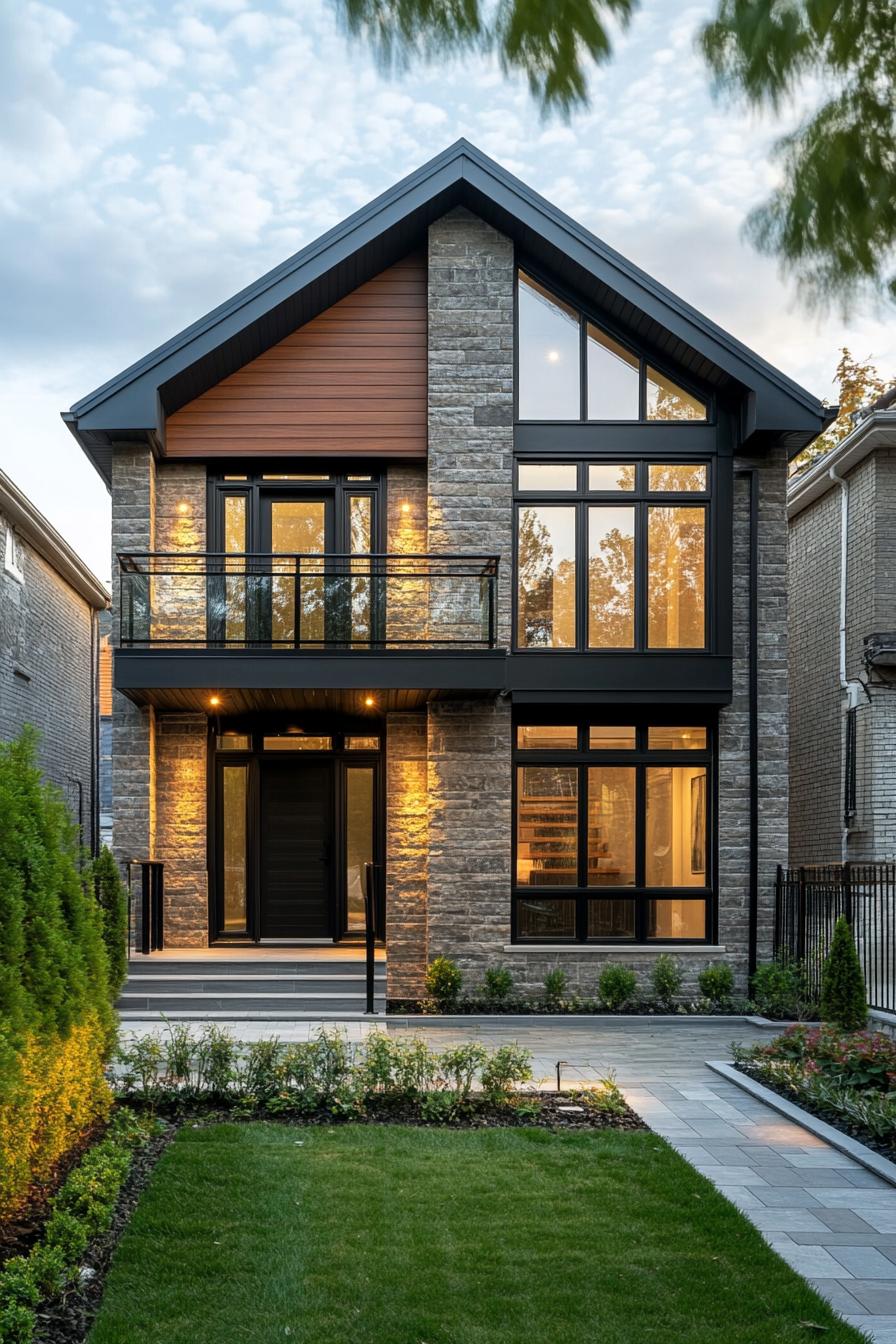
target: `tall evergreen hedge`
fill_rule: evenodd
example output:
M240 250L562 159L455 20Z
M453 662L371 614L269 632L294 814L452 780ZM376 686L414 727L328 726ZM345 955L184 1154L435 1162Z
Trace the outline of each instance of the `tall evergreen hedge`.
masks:
M92 877L80 871L77 832L60 793L42 779L36 760L36 733L27 728L18 740L0 744L0 1076L0 1219L10 1213L26 1198L30 1185L49 1177L55 1164L90 1126L109 1112L110 1094L102 1073L114 1039L114 1014L111 1007L108 958L104 944L102 914L93 892Z

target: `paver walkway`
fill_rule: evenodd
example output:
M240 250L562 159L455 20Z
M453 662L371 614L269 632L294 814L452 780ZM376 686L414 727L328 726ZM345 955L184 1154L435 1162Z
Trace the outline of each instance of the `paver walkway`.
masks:
M558 1061L564 1085L595 1081L613 1071L630 1105L749 1217L776 1251L822 1293L847 1320L864 1331L878 1344L896 1344L896 1188L706 1068L706 1059L729 1059L732 1038L746 1044L769 1039L769 1033L745 1023L694 1022L662 1024L650 1021L546 1024L536 1019L530 1023L407 1025L388 1020L390 1035L422 1035L436 1047L446 1047L474 1036L493 1046L516 1039L533 1052L535 1078L544 1085L555 1085ZM313 1023L230 1023L234 1035L246 1040L275 1033L283 1039L306 1039L316 1028ZM345 1024L350 1037L360 1040L370 1028L357 1022Z

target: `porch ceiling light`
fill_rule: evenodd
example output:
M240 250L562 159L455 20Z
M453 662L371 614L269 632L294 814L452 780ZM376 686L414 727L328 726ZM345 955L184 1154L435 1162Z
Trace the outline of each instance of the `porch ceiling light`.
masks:
M210 707L216 707L220 705L221 701L220 696L216 695L212 695L209 700Z
M375 704L375 700L373 696L367 695L364 700L365 707L372 708Z

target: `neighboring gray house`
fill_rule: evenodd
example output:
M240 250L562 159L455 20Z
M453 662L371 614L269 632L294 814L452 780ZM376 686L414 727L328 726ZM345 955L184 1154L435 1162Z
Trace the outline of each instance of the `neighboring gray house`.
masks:
M790 480L788 488L789 544L790 713L790 862L795 865L896 859L896 408L870 410L840 444Z
M98 710L97 701L98 615L108 606L109 594L66 542L7 475L0 471L0 741L16 737L26 723L40 732L39 762L46 777L62 791L80 828L82 844L95 851L98 841Z
M372 863L390 998L420 995L427 961L442 953L458 959L474 987L488 966L503 962L526 987L562 963L575 990L592 994L601 964L624 958L644 973L671 947L693 975L708 963L728 960L743 991L751 962L771 954L774 865L787 856L786 462L813 440L831 417L816 399L463 140L282 265L79 402L63 417L111 490L114 563L113 815L116 854L164 862L165 946L265 957L265 980L273 979L272 948L357 944L364 929L363 872ZM283 983L298 954L283 951Z

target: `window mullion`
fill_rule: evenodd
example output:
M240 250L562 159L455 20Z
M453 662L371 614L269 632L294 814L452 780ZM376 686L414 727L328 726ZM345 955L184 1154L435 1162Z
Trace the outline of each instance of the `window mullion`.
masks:
M636 503L635 537L635 650L645 650L647 646L648 618L647 614L648 592L648 506L644 501Z
M646 870L645 848L646 844L646 765L639 764L635 766L636 774L635 843L635 940L640 943L646 942L646 901L642 894L645 882Z

